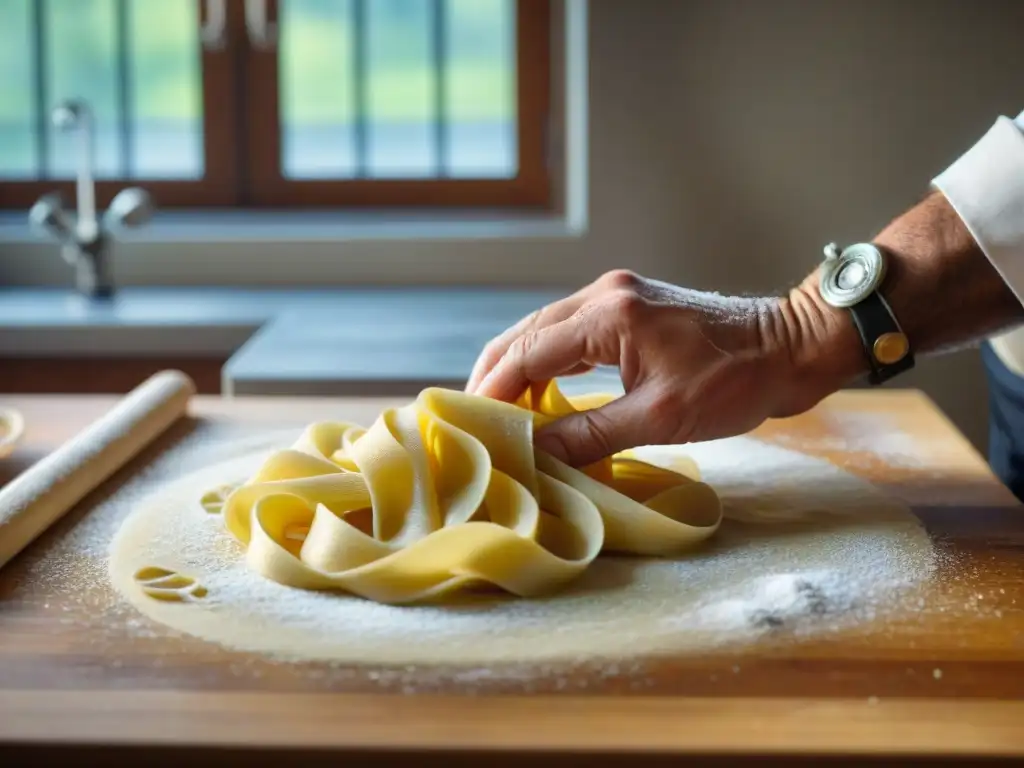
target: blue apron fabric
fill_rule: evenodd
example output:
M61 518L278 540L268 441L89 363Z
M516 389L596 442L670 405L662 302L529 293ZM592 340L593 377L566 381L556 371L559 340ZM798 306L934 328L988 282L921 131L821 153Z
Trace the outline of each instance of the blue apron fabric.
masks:
M989 383L989 426L988 461L993 471L1018 499L1024 501L1024 379L1006 366L987 342L981 346L982 359Z

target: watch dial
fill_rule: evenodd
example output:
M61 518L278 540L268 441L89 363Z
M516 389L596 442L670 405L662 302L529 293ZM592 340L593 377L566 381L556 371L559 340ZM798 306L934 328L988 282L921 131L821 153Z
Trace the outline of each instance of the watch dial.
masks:
M862 284L865 280L868 273L864 264L859 261L853 261L844 266L837 277L837 284L843 289L852 289Z
M863 243L851 246L845 249L836 257L829 257L824 261L819 284L822 296L829 304L839 307L850 307L860 302L878 287L884 275L885 267L881 252L870 244Z

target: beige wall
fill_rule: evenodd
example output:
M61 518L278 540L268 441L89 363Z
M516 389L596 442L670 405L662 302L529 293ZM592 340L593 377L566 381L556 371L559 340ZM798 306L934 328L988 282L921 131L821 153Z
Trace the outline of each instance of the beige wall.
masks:
M603 229L601 262L629 262L662 278L720 290L763 291L783 288L813 266L825 241L845 242L870 236L923 193L928 181L986 130L998 112L1013 115L1024 109L1024 2L948 0L595 0L591 6L592 208L594 229ZM987 389L976 351L937 360L927 360L898 384L926 389L978 446L985 445Z
M784 289L816 264L824 242L865 239L920 196L930 179L986 130L998 113L1015 114L1024 107L1024 1L1015 0L592 0L589 7L589 228L583 236L540 234L524 239L493 234L478 238L303 240L259 236L236 240L133 243L116 248L116 271L120 284L316 284L389 281L440 282L557 283L569 288L617 265L701 288L750 292ZM898 384L924 387L979 446L985 435L985 386L975 352L926 362ZM67 283L69 274L52 245L0 243L0 283Z

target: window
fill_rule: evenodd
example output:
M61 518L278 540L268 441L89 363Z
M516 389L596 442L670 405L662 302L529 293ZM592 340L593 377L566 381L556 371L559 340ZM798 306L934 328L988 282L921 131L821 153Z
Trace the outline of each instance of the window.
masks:
M59 189L70 201L83 133L61 129L55 110L66 99L84 100L90 110L97 203L104 206L125 185L145 186L160 207L484 206L491 207L545 207L549 201L546 147L549 72L547 0L0 0L0 175L0 208L26 208L43 194Z

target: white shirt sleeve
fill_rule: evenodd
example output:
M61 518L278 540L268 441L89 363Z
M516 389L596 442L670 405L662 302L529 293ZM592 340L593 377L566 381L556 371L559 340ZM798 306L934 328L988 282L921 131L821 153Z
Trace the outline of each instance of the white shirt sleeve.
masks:
M933 186L942 192L963 221L980 247L1018 299L1024 301L1024 111L1014 120L1001 116L979 141L933 181ZM1024 377L1024 328L1018 327L988 339L992 348L1005 365L1019 376Z
M978 142L933 180L933 186L944 194L985 254L1017 297L1024 302L1024 111L1013 120L1001 116Z

